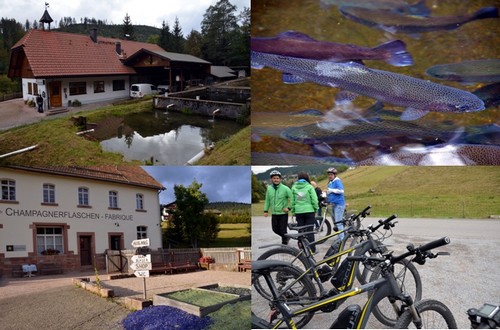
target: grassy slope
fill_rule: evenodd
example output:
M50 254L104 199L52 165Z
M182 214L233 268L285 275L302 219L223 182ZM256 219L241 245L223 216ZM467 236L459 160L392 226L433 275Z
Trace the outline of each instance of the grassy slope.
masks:
M368 205L372 205L372 215L379 217L388 216L395 213L400 217L423 217L446 218L452 217L483 218L493 215L500 215L500 172L497 167L438 167L394 167L360 167L340 174L346 190L346 198L350 210L360 210ZM253 215L262 214L262 203L253 206ZM319 185L323 190L326 186L327 181L319 181Z
M227 139L216 143L214 150L200 160L196 165L250 165L250 134L251 130L249 125L236 134Z

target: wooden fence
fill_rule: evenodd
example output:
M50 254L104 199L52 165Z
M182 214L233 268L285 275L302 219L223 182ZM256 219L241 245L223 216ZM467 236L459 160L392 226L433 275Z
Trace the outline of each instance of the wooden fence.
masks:
M150 251L153 267L158 270L162 267L168 267L169 264L197 264L200 257L212 257L215 261L215 265L224 265L226 269L237 269L237 265L244 260L251 260L251 247L239 247L237 248L207 248L185 249L159 249L154 251ZM108 250L106 254L106 269L107 273L134 273L130 266L132 264L131 257L136 254L137 250Z

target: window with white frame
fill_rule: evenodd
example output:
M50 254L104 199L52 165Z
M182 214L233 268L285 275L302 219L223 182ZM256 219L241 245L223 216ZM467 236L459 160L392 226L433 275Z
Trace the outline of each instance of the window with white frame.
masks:
M51 184L43 184L43 203L46 203L55 204L55 185Z
M138 193L137 195L136 193L136 209L139 210L144 210L144 197L143 195Z
M64 253L63 234L63 227L39 227L35 230L37 231L36 236L37 253L44 255L50 255Z
M6 201L15 201L16 199L16 189L15 180L3 179L1 181L1 192L2 192L1 196L1 200Z
M137 226L137 239L143 239L148 237L147 232L147 226Z
M114 191L109 191L109 208L116 209L118 209L118 192Z
M85 187L79 187L78 190L78 205L85 206L89 206L89 189Z

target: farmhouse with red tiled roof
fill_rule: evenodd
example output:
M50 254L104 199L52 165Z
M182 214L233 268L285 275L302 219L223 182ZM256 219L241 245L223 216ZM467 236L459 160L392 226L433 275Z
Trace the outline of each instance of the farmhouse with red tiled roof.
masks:
M168 52L154 44L98 36L98 29L91 29L89 36L48 30L36 30L31 30L11 48L8 77L12 78L17 77L22 78L23 100L34 100L37 94L44 96L44 108L64 107L77 100L82 103L91 103L129 97L130 84L139 83L164 84L169 85L171 91L184 89L191 81L204 82L210 75L210 63L194 56Z

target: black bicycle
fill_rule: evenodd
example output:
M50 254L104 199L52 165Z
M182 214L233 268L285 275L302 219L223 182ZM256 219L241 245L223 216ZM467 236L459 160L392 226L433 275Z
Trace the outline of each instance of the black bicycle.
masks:
M450 243L449 238L445 237L415 248L409 244L407 252L395 257L390 252L381 257L377 257L362 255L348 256L347 261L356 263L361 262L380 269L380 277L375 280L349 290L317 301L315 294L315 288L309 277L305 276L301 271L289 263L272 260L266 260L254 261L252 265L252 288L257 283L262 286L262 278L267 285L272 297L264 297L259 294L254 294L252 298L252 328L274 328L287 327L295 329L305 326L311 319L316 311L322 310L327 306L357 295L367 292L369 297L363 307L356 305L347 306L329 328L365 328L374 307L383 299L394 301L394 306L398 311L398 316L395 328L406 328L412 323L418 328L427 327L450 328L456 328L456 322L450 310L442 302L426 299L415 303L412 296L403 291L399 285L394 274L394 264L410 256L414 256L411 261L423 264L427 258L435 258L442 253L433 254L430 250ZM396 304L395 301L402 301L402 304ZM258 309L258 305L265 308ZM260 293L258 289L253 292Z

